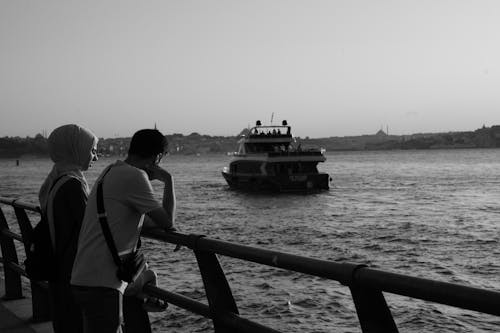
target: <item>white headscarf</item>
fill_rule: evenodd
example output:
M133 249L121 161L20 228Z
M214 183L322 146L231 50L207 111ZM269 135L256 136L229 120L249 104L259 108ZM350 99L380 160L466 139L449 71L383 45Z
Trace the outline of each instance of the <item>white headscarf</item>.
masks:
M48 139L48 148L50 157L55 164L40 189L39 194L40 207L44 210L47 204L50 190L55 180L63 175L67 175L78 178L81 182L84 189L88 194L88 184L82 172L82 170L87 168L91 155L91 151L97 142L97 138L90 130L74 124L59 126L50 135Z

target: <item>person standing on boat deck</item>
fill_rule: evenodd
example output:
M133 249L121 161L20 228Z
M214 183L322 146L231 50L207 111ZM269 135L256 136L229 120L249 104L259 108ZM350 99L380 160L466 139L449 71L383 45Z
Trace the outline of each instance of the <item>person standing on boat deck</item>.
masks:
M56 265L57 269L54 280L49 282L49 294L53 327L55 333L82 332L82 320L80 308L73 299L70 287L70 278L77 247L78 235L83 218L88 195L88 187L87 182L82 172L88 169L94 161L97 161L97 138L91 131L77 125L71 124L56 128L50 135L48 139L48 148L51 160L54 162L54 166L41 187L39 194L40 207L48 218L52 242L55 250Z
M173 179L170 173L158 165L167 150L167 140L158 130L144 129L135 133L131 140L127 158L123 161L119 160L107 167L99 177L96 184L102 179L104 205L110 230L118 251L120 255L130 253L135 250L146 214L155 225L167 231L174 231L175 197ZM75 298L82 308L85 333L108 333L122 332L123 318L122 304L124 291L127 284L117 278L117 268L107 244L97 214L97 186L94 186L90 194L80 234L77 253L71 279L72 289ZM155 199L150 180L158 180L164 183L163 203Z

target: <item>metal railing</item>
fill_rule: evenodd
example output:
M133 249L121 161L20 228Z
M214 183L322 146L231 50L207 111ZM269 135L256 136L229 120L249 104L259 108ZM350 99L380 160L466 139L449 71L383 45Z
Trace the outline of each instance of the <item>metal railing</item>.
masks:
M227 242L208 238L202 235L189 235L178 233L166 233L159 231L142 232L144 237L187 247L194 252L205 289L208 305L182 295L155 287L147 286L143 289L147 294L160 298L174 305L213 320L215 332L244 332L253 333L278 331L241 317L224 273L216 254L337 281L350 289L362 332L399 332L382 292L395 294L480 312L500 317L500 292L492 291L455 284L420 278L373 269L363 265L348 263L339 263L300 256ZM27 275L19 263L14 241L25 242L31 236L32 226L26 211L39 213L39 208L33 205L0 197L0 203L13 207L22 236L11 232L0 205L0 239L6 291L4 299L22 298L21 277ZM46 283L38 283L31 281L33 312L33 320L40 321L49 319Z

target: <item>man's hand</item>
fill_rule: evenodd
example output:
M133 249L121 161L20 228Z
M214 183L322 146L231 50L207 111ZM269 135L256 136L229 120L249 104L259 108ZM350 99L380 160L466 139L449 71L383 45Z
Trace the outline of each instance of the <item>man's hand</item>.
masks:
M177 229L176 228L172 226L173 227L167 228L166 227L165 232L169 233L170 232L177 232ZM178 244L177 243L173 251L174 252L175 252L179 251L182 247L182 245Z
M157 180L161 181L165 183L167 182L171 182L172 178L171 174L169 172L157 165L153 165L146 168L145 170L149 176L150 180Z

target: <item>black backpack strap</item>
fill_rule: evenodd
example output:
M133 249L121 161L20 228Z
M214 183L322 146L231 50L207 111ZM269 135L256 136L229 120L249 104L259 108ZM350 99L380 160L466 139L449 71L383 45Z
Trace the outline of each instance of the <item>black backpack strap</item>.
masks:
M105 172L98 183L97 192L97 209L99 222L104 235L105 239L114 261L117 266L120 267L122 263L120 258L114 241L107 221L107 217L104 206L103 193L102 183L105 176L111 168L110 166Z
M57 184L63 177L68 176L67 174L62 174L64 175L61 175L55 179L55 180L51 185L49 189L48 196L50 196L50 192L52 192L52 191ZM47 211L47 207L43 207L45 208L41 210L44 211L45 209L45 213Z
M51 244L54 251L56 249L56 245L55 234L56 234L54 221L49 219L48 209L50 201L49 198L50 198L50 194L56 186L63 178L67 176L68 178L72 176L70 176L66 174L63 174L58 177L55 180L52 184L49 190L48 195L47 205L42 209L42 213L45 217L45 221L47 222ZM53 208L53 201L52 204L52 218L54 217ZM64 184L64 182L68 180L66 180L62 183ZM55 199L55 194L54 197Z

